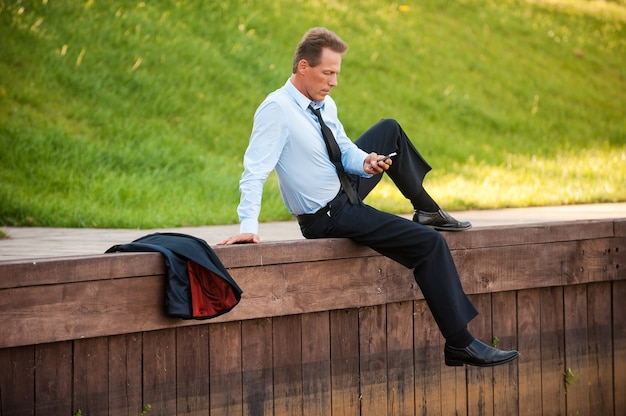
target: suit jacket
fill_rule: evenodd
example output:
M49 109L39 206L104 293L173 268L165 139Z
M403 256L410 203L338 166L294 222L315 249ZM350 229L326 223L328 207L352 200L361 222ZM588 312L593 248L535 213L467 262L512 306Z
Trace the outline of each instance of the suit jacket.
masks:
M120 252L159 252L164 255L167 269L167 278L165 304L165 311L167 315L187 319L206 319L218 316L229 311L237 305L241 298L242 291L211 248L204 240L188 235L176 233L155 233L140 238L128 244L116 245L108 249L105 253Z

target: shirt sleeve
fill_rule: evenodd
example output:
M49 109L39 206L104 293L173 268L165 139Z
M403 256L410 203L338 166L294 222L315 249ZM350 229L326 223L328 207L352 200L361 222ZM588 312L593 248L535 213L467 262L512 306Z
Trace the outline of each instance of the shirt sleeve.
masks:
M275 167L284 147L287 136L287 128L282 121L280 106L275 103L270 103L260 106L255 114L253 127L249 144L244 156L244 170L240 183L241 198L237 210L240 222L240 233L251 233L258 234L258 218L260 214L263 188L268 176Z

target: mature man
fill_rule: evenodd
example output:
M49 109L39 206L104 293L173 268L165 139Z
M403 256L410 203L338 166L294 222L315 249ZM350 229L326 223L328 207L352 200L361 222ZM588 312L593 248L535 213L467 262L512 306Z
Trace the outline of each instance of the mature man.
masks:
M452 366L472 365L493 366L508 362L518 357L518 351L502 351L491 347L474 338L467 329L467 323L478 314L463 291L456 268L445 240L436 230L468 230L472 224L455 220L435 203L422 186L423 177L431 168L418 152L396 121L385 119L373 126L354 143L347 136L337 116L337 108L329 93L336 85L343 55L348 46L339 36L325 28L313 28L306 33L296 48L291 76L284 86L269 95L257 109L249 145L244 157L244 171L240 184L241 198L238 210L241 223L239 234L225 240L220 244L259 243L258 219L265 180L272 170L276 170L283 200L290 212L296 217L305 238L345 237L367 246L413 270L415 278L446 341L444 349L445 364ZM415 210L413 221L377 210L363 203L362 199L376 186L385 170L402 194L411 202Z

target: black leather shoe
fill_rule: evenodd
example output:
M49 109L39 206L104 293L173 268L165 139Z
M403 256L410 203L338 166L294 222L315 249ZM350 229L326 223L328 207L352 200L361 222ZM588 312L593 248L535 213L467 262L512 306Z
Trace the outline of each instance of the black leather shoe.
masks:
M446 212L441 209L435 212L427 212L419 210L416 210L413 217L413 221L428 226L432 227L436 230L441 231L462 231L470 229L472 227L470 222L464 221L459 221L455 219Z
M458 348L452 347L446 344L444 350L445 364L448 366L462 366L464 364L482 367L488 367L495 366L506 363L518 358L519 352L515 350L507 351L502 351L485 344L475 338L470 345L465 348Z

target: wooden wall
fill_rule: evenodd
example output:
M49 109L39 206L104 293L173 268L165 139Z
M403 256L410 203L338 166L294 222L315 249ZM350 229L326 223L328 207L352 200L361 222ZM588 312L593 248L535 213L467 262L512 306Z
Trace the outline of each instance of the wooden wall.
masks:
M253 246L215 247L217 253L244 291L242 301L232 312L210 321L181 321L163 315L164 265L159 253L141 253L0 262L0 415L73 415L80 408L83 415L139 415L146 404L153 408L147 415L622 415L626 411L626 220L486 228L446 235L465 287L481 315L469 325L475 335L504 349L517 348L522 354L518 361L495 368L447 368L443 363L443 341L409 270L345 239L268 243ZM572 369L571 384L565 389L565 372Z

